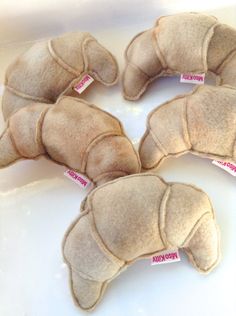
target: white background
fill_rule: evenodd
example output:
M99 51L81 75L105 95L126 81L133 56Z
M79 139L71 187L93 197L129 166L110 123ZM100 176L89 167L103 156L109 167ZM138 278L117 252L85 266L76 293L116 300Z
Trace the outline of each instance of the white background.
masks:
M63 176L64 168L41 157L38 161L23 161L0 171L0 316L70 316L86 314L74 306L68 286L68 272L61 255L61 240L66 229L73 219L78 215L80 203L86 193L75 184ZM221 230L222 246L222 260L219 266L208 276L201 275L193 269L182 252L182 262L152 267L148 260L138 261L110 284L101 302L92 314L98 316L121 316L178 315L187 316L236 315L235 285L236 281L236 179L222 170L211 164L210 160L188 155L179 158L167 160L156 172L166 180L190 183L197 185L207 192L213 204ZM152 26L156 18L161 15L184 11L202 11L215 15L223 22L236 27L236 1L181 1L171 0L143 1L70 0L60 1L0 0L0 83L3 83L4 72L7 66L17 54L29 47L30 42L72 30L88 30L117 57L121 70L123 66L123 52L130 39L137 33ZM164 78L154 83L140 101L134 103L123 100L119 84L109 89L95 83L87 89L83 96L121 119L129 136L136 146L145 129L146 115L156 106L180 93L191 91L192 85L178 83L179 78ZM3 130L5 124L0 120L0 129Z

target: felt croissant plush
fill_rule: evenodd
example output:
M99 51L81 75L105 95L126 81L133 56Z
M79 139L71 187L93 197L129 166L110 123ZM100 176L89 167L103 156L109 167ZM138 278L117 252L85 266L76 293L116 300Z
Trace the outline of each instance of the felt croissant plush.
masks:
M140 163L139 158L130 141L126 136L120 121L110 114L80 99L65 96L60 98L56 104L52 105L41 103L36 103L21 109L16 112L9 118L7 127L0 137L0 167L5 167L21 158L34 159L41 155L46 155L49 159L85 174L97 185L112 179L129 174L140 172Z
M129 100L137 100L145 91L148 85L157 78L163 76L169 76L184 73L205 73L210 72L215 74L220 84L228 84L236 87L236 30L226 25L219 23L215 17L198 13L181 13L173 15L159 18L153 28L136 35L128 46L125 53L126 65L122 80L123 86L124 97Z
M178 96L156 108L149 114L147 121L147 129L141 140L139 150L140 157L143 169L151 169L157 167L167 158L172 156L177 157L189 152L199 156L236 163L236 89L228 86L217 87L213 86L203 85L196 88L189 94Z
M217 264L220 256L219 245L219 236L214 213L208 197L203 191L193 186L179 183L167 183L154 174L147 173L124 177L105 184L92 191L82 203L80 216L69 228L64 238L63 247L64 258L69 267L72 293L76 303L83 309L88 310L93 309L101 298L109 282L122 272L125 268L132 264L135 260L152 256L164 250L181 248L185 251L194 267L202 273L210 272Z
M28 50L20 56L8 67L5 78L5 91L2 101L2 107L5 120L16 110L21 108L33 102L55 103L59 96L66 94L70 94L73 88L82 78L85 74L89 74L98 81L107 86L115 84L118 78L118 66L116 61L112 54L97 42L95 38L88 33L80 32L74 32L46 41L39 42L35 44Z

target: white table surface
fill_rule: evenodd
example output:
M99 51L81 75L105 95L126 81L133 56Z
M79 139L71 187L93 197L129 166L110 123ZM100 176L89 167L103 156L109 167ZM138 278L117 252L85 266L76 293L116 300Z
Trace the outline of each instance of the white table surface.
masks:
M73 316L87 314L74 306L68 284L68 270L62 259L61 250L61 243L65 230L78 213L80 203L87 193L63 176L64 168L43 158L36 161L22 161L0 171L0 316ZM214 271L206 276L200 274L190 265L183 252L181 262L151 267L149 259L138 261L110 284L101 302L91 314L95 316L136 316L164 315L187 316L236 315L236 300L235 296L236 270L236 178L215 166L208 160L191 155L187 155L179 158L167 160L156 172L166 180L192 183L202 188L209 196L213 204L221 231L222 251L222 261ZM89 87L83 95L85 99L94 103L118 117L123 123L128 135L136 146L145 129L146 116L156 106L178 94L192 90L192 85L178 83L180 78L163 78L152 84L143 98L135 103L126 101L122 98L120 85L108 88L95 84ZM108 28L95 27L96 22L93 18L90 25L86 17L92 12L85 8L82 22L77 22L81 29L93 30L93 35L117 57L121 70L123 66L123 52L130 39L137 33L152 26L154 22L153 17L178 11L178 7L155 7L156 12L153 11L153 1L149 9L143 5L144 1L137 1L138 7L134 5L136 1L126 2L127 8L123 8L123 13L135 10L136 14L119 19L111 6L110 11L114 17L113 25L110 18ZM30 44L13 44L0 48L0 79L2 83L4 70L9 62L21 51L25 50ZM217 10L204 10L218 16L222 21L236 27L236 6L221 8L217 0ZM102 22L102 12L101 7L98 11L98 21ZM179 8L184 11L193 9L187 6ZM66 30L75 29L76 22L72 27L66 26ZM5 125L1 119L0 128L2 131ZM108 2L101 1L107 4L103 10L109 10ZM144 6L145 18L141 18ZM96 8L91 8L94 17ZM73 22L75 18L75 12L73 12ZM200 4L197 9L201 10ZM82 15L81 11L77 14Z

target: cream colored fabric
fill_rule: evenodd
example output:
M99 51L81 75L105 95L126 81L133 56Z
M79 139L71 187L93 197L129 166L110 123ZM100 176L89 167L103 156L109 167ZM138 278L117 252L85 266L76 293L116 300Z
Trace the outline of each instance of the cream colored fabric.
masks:
M156 175L148 173L128 176L107 183L92 191L81 205L81 214L69 228L64 238L63 247L64 258L70 270L71 289L75 301L82 309L89 310L94 308L101 298L108 283L122 271L136 260L142 258L146 258L165 250L170 249L183 248L196 269L204 273L211 271L218 263L220 255L218 229L216 225L214 213L209 199L205 193L194 186L178 183L166 183Z
M85 74L89 74L95 79L103 84L108 86L116 83L118 78L118 66L115 58L88 33L80 32L74 32L46 41L39 42L35 44L28 50L14 61L7 69L5 80L5 92L3 96L2 107L5 120L15 111L33 102L55 103L59 96L65 94L71 94L74 86L78 83Z
M213 86L203 85L194 89L192 93L178 96L173 99L154 109L149 115L147 121L147 129L141 140L139 150L140 157L143 169L151 169L159 166L162 161L171 156L177 157L188 152L204 157L234 162L236 162L236 89L228 86L215 87Z
M19 110L11 116L8 122L8 126L0 138L0 167L5 167L21 158L35 159L40 155L46 155L49 159L85 174L97 185L124 175L140 172L140 163L139 158L130 141L125 134L122 126L118 119L106 112L80 99L69 97L61 97L56 104L52 105L37 103Z
M217 75L220 84L228 84L236 87L236 74L235 70L236 62L236 31L229 26L218 23L216 18L208 15L197 13L181 13L173 15L159 18L154 27L134 37L128 46L125 53L126 65L122 79L124 96L127 100L134 100L139 99L146 89L150 82L161 76L167 76L185 73L206 73L209 71Z

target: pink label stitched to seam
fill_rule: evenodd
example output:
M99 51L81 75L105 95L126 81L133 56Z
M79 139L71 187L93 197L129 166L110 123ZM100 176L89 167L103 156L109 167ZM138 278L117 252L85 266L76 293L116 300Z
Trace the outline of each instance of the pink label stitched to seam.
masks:
M168 250L159 253L151 258L151 265L154 265L163 264L177 262L181 260L180 257L178 250L171 250L173 251Z
M236 176L236 165L232 163L228 162L220 161L213 160L212 163L217 166L224 170L230 174L234 176Z
M205 76L205 74L181 74L180 78L180 82L183 83L202 84L204 84Z
M64 172L64 174L65 176L77 184L81 187L85 189L89 187L91 185L91 181L83 175L80 174L73 170L69 169Z
M80 81L74 86L74 90L80 94L95 80L89 75L87 74L85 75L84 75Z

